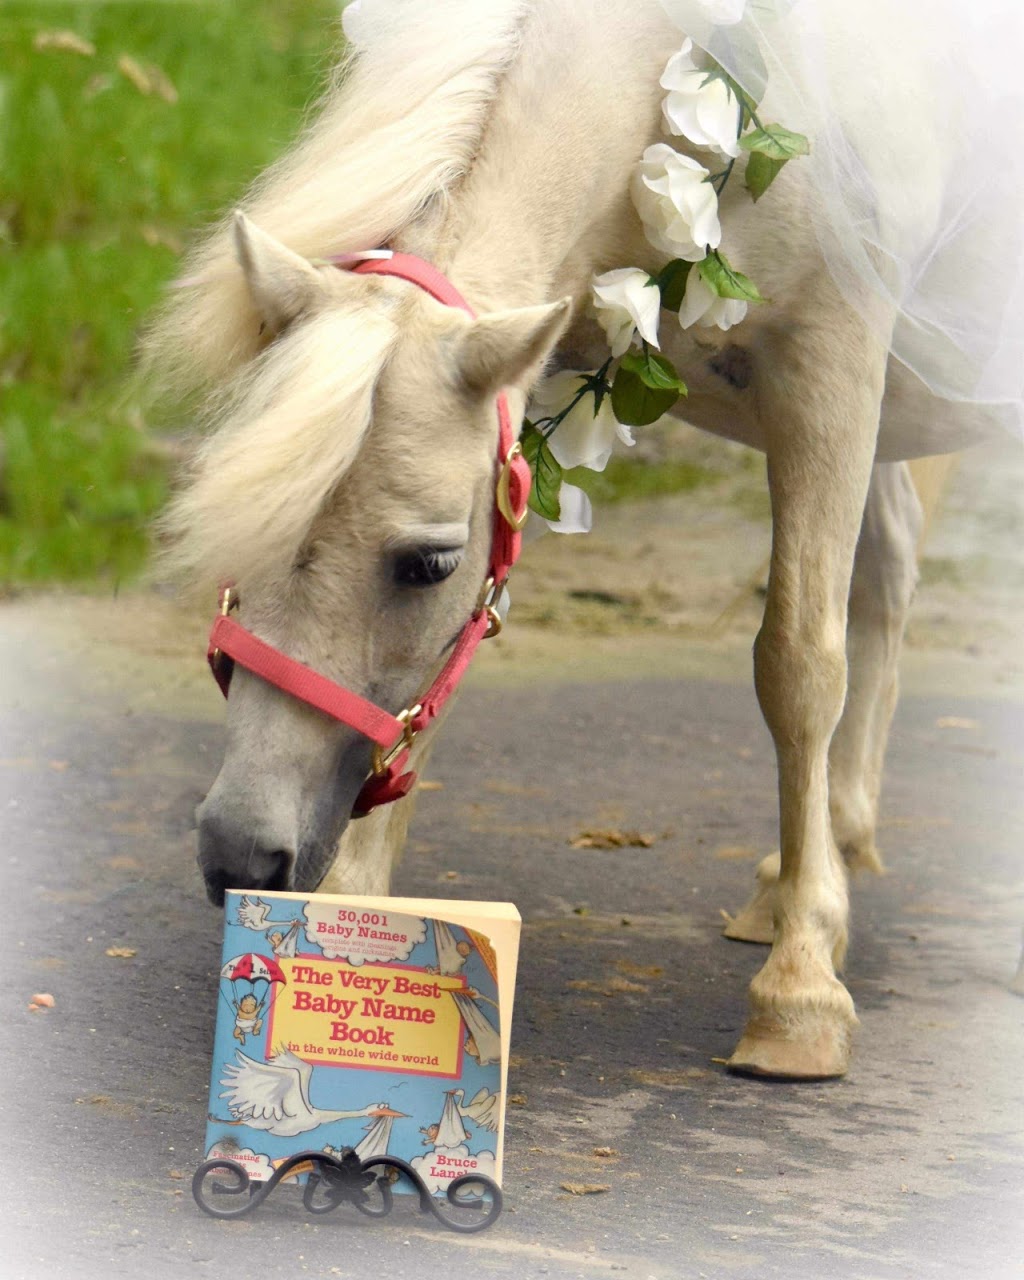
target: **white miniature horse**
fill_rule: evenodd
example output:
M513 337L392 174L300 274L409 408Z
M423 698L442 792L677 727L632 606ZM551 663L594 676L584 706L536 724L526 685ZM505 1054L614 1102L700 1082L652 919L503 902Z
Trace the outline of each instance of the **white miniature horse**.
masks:
M151 339L158 360L179 381L216 383L209 437L168 517L171 565L193 583L237 582L244 625L292 656L387 708L407 707L476 605L486 567L494 497L495 392L504 387L515 418L545 366L598 367L608 351L586 305L592 275L626 264L657 272L665 259L648 244L627 192L639 155L660 137L660 72L681 38L654 0L491 0L443 0L417 5L394 2L404 21L353 60L303 140L255 186L243 218L218 228L193 259L191 287L179 293ZM730 256L772 300L727 334L662 327L665 350L690 385L686 419L767 453L774 540L766 606L755 649L756 690L778 754L781 854L761 865L759 895L728 932L772 945L750 991L751 1014L729 1065L755 1075L822 1078L846 1071L855 1009L837 975L847 941L847 865L879 866L874 837L880 770L896 689L896 659L913 584L920 511L903 458L953 449L990 431L982 417L933 401L913 376L887 359L883 315L870 324L834 288L811 229L808 190L795 161L755 209L737 181L727 188L720 213ZM408 799L346 825L369 765L363 737L238 668L230 694L225 762L199 814L201 866L215 901L226 885L383 894L406 831ZM420 255L444 272L479 313L474 321L400 280L353 275L323 262L326 255L384 245ZM414 763L430 749L430 732L415 744ZM423 566L417 585L409 585L408 565Z

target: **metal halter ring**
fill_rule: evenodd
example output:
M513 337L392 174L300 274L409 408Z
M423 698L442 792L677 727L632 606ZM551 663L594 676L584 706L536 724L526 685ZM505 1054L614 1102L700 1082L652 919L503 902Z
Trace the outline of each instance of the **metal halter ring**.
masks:
M412 747L416 732L412 726L412 721L422 710L420 703L398 713L396 718L402 725L402 733L396 743L386 751L381 746L374 744L372 752L372 768L375 775L383 775L404 751Z
M502 631L503 622L497 606L508 581L508 575L499 583L495 583L494 577L489 577L485 580L478 599L476 612L484 610L488 619L488 628L482 638L486 639L495 637Z
M529 512L528 503L524 502L522 511L518 514L512 509L510 487L512 464L516 458L522 456L522 446L517 440L509 450L504 461L497 483L496 492L496 506L509 525L516 531L521 531L527 522Z

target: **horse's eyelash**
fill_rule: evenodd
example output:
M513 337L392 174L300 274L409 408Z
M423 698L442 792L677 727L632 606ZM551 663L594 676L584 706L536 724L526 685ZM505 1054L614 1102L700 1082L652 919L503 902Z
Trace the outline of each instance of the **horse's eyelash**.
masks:
M395 565L395 577L400 584L415 586L429 586L443 580L456 570L461 560L463 552L462 548L443 548L421 547L398 556Z
M420 553L425 562L432 562L439 565L455 567L461 559L462 553L461 549L425 549Z

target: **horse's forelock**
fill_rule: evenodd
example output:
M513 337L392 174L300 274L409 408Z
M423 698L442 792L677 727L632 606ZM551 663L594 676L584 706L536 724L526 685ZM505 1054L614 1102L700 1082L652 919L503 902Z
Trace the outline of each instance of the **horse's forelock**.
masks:
M161 518L163 545L158 564L160 572L193 590L209 592L225 580L239 583L283 579L296 559L313 521L359 452L371 420L374 387L398 335L394 321L382 308L363 305L328 311L310 320L242 371L234 386L216 396L210 407L211 432L195 456L190 478Z

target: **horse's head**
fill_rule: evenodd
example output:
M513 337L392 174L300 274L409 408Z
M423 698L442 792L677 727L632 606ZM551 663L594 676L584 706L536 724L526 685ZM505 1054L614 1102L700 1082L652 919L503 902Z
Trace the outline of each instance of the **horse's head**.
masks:
M240 218L236 230L238 255L253 299L271 342L221 403L219 421L169 519L180 569L239 584L244 627L283 652L393 713L411 704L477 607L486 573L493 521L497 441L496 392L507 387L514 422L521 416L525 389L555 342L567 317L568 303L490 313L477 319L437 302L412 284L310 264ZM218 901L227 887L314 890L326 873L370 766L368 739L237 666L229 692L226 758L199 813L199 860L211 899Z

